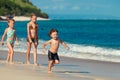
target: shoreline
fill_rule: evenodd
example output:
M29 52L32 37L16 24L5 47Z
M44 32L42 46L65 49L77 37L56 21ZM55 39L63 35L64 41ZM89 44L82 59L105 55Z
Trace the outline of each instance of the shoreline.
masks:
M98 61L99 62L110 63L114 63L119 64L120 62L118 61L114 61L110 60L112 61L106 60L93 59L87 58L89 59L83 58L73 57L60 55L58 56L68 58L75 59L88 61L92 61L97 62ZM24 54L25 52L25 51L13 50L17 53L21 53ZM39 55L43 55L43 54L38 52L37 54ZM1 51L7 52L7 50L3 50ZM32 50L31 53L32 54L33 54ZM47 55L46 53L45 55ZM16 48L16 47L15 46L15 48Z
M37 57L37 63L41 65L39 66L34 66L33 63L33 54L29 54L31 55L31 64L29 65L26 64L26 60L25 55L24 53L16 52L14 54L14 60L15 64L11 65L10 64L6 64L5 62L7 55L7 51L0 51L0 72L1 70L0 76L2 79L7 80L6 78L8 78L10 80L15 80L14 76L16 76L19 78L17 79L22 78L22 80L28 79L31 80L39 80L37 79L46 80L69 80L67 79L72 80L120 80L120 72L119 68L120 64L119 63L105 62L100 61L88 60L79 59L71 58L60 56L60 64L55 65L53 68L53 73L49 74L47 72L47 68L48 62L47 55L38 54ZM14 73L14 74L11 73L15 72Z
M30 17L22 16L16 16L12 18L16 21L29 21L30 19ZM51 20L49 19L39 17L37 17L37 20ZM0 16L3 20L0 21L6 21L6 17L4 16Z
M78 58L65 56L60 56L59 54L60 59L61 57L64 58L73 59L85 61L90 61L94 62L107 63L120 64L120 62L116 62L108 61L97 60L89 59ZM18 54L18 53L23 54L25 54L25 52L15 51L14 52ZM7 53L9 51L5 50L1 50L0 53L1 55L1 52L6 52ZM47 56L47 54L38 54L37 52L37 55ZM33 55L33 54L32 50L30 54Z

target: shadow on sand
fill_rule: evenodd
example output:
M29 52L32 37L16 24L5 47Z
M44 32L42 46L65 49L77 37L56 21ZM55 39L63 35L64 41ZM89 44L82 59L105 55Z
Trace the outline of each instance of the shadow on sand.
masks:
M87 73L87 74L91 72L83 71L55 71L53 72L60 73Z

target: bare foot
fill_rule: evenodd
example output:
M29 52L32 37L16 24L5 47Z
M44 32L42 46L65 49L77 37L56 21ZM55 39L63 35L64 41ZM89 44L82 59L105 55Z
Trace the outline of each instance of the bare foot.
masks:
M27 65L30 65L30 62L27 62Z
M6 61L7 65L9 62L7 59Z
M48 73L52 73L52 71L48 71Z
M10 62L10 64L14 64L14 62Z
M34 64L35 66L39 66L39 64L35 63Z

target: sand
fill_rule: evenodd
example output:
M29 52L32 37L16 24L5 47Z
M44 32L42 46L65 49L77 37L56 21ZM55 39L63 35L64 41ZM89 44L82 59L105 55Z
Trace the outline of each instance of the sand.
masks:
M16 16L14 17L15 21L29 21L30 19L30 17L20 16ZM38 17L37 16L37 20L49 20L49 19Z
M14 56L14 60L15 64L12 65L5 62L7 55L7 51L4 51L0 50L0 79L3 80L36 80L120 80L120 71L119 66L120 68L120 63L107 62L91 60L87 60L72 58L64 57L60 56L60 61L61 63L54 66L53 68L53 72L49 74L48 72L47 74L47 68L48 62L47 55L38 54L37 59L37 63L41 64L38 66L34 66L33 63L33 56L31 53L31 64L29 65L26 64L25 55L24 53L16 52L15 52Z
M15 16L13 19L16 21L29 21L30 19L30 17L20 16ZM37 17L37 20L51 20L49 19L39 17ZM1 18L6 19L6 17L5 16L1 16Z

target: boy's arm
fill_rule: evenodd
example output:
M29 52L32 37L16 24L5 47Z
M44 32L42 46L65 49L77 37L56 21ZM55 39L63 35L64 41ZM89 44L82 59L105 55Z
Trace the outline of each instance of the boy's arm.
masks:
M45 47L52 42L51 41L50 39L49 41L45 42L42 46L42 52L45 53L46 51Z
M4 39L7 33L7 28L4 32L4 33L1 40L1 44L4 45Z
M31 42L32 42L30 34L29 22L27 25L27 28L28 38L31 44Z
M62 45L68 50L71 49L67 46L66 42L65 44L62 40L59 40Z

